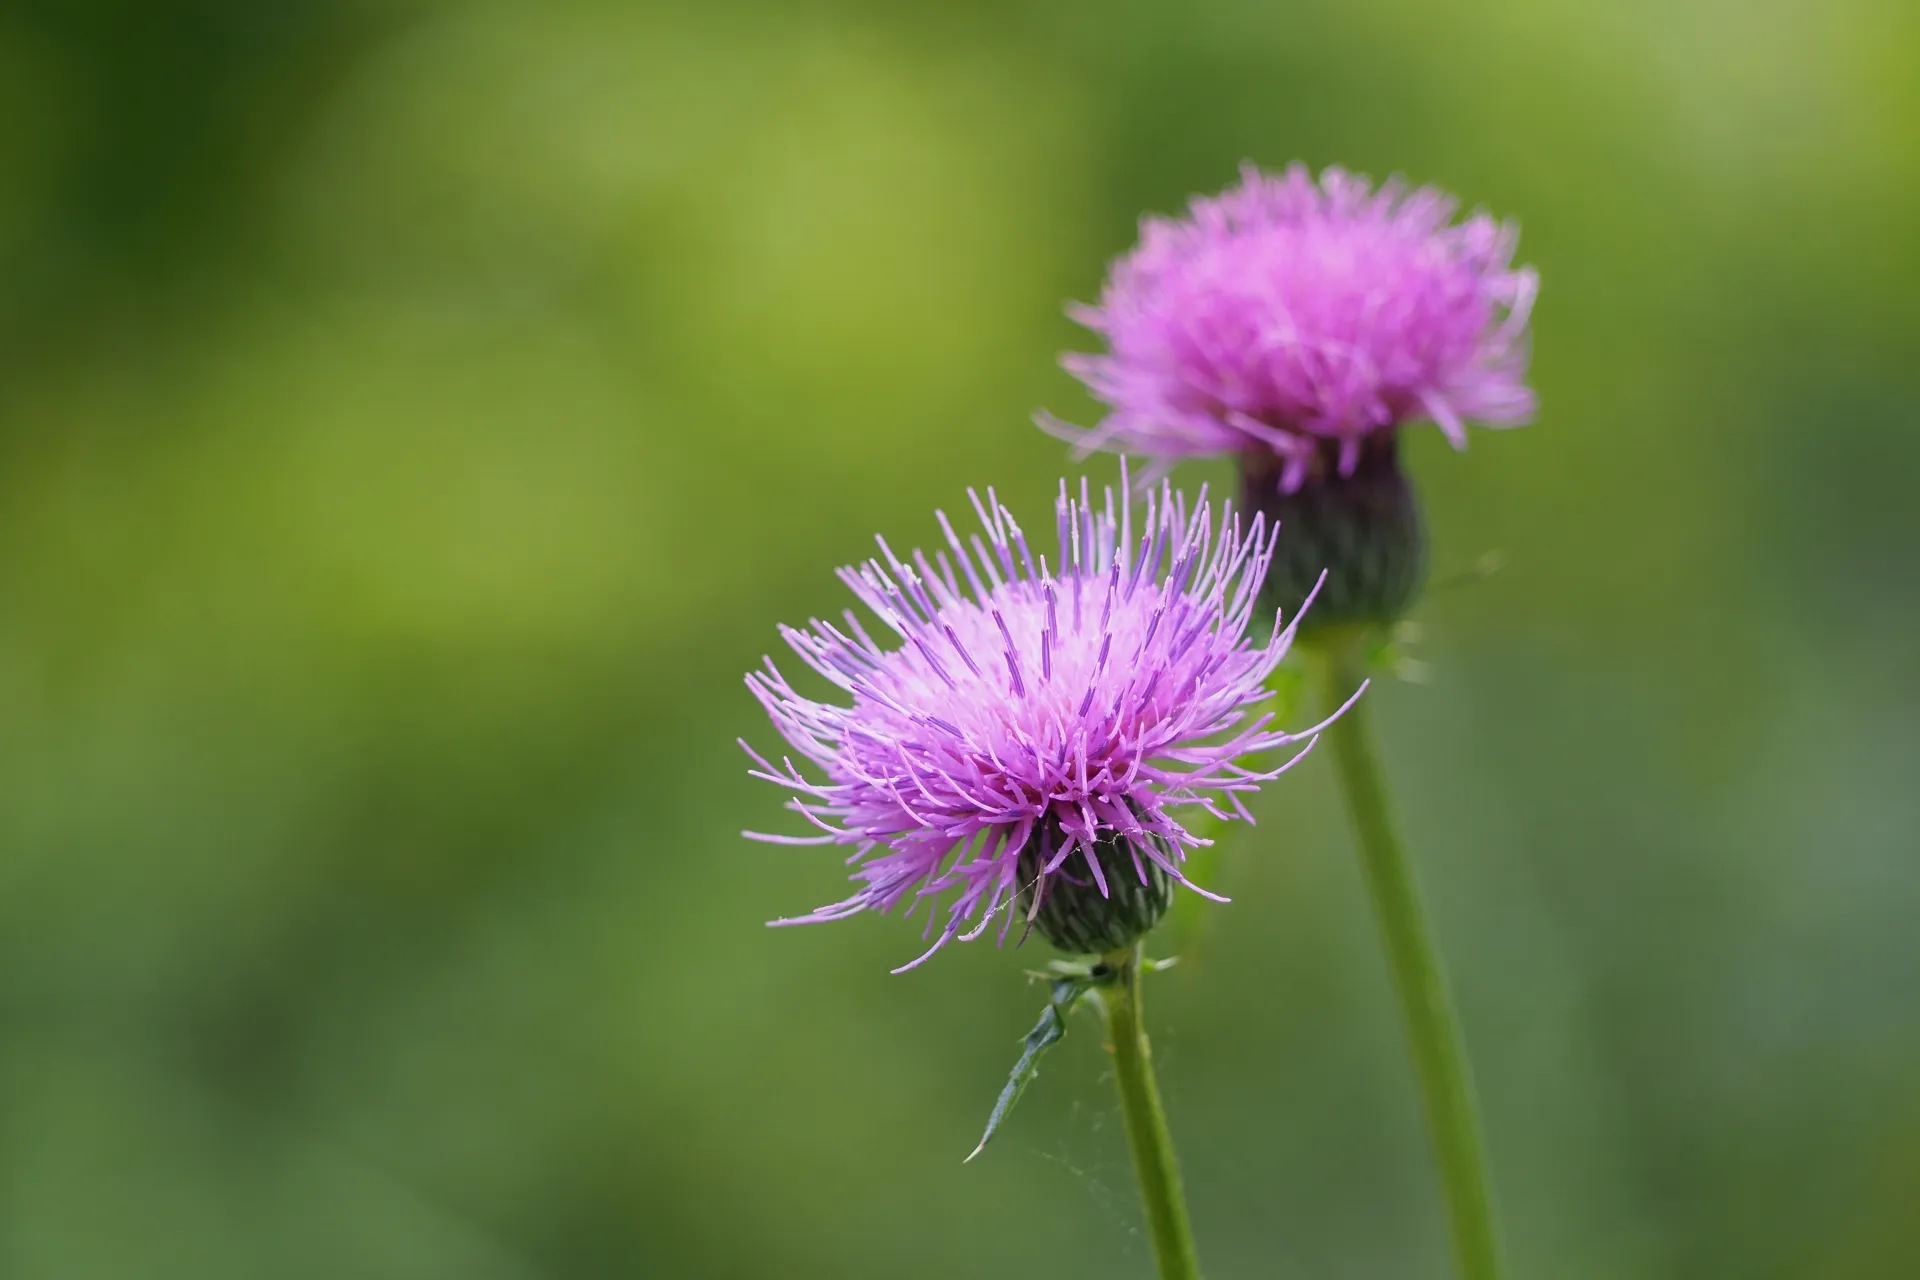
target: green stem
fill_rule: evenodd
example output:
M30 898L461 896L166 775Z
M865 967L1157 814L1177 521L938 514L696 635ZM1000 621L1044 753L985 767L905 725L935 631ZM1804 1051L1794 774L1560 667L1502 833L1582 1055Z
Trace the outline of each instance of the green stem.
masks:
M1199 1280L1199 1266L1172 1141L1157 1086L1141 1012L1141 946L1137 945L1104 957L1104 963L1116 972L1113 981L1098 990L1135 1170L1161 1280Z
M1360 699L1327 730L1360 849L1366 879L1398 995L1450 1217L1455 1260L1462 1280L1495 1280L1502 1270L1489 1175L1469 1066L1442 964L1413 873L1391 814L1385 780L1369 726L1367 698ZM1329 709L1343 704L1360 688L1366 673L1364 637L1347 637L1327 645L1325 671Z

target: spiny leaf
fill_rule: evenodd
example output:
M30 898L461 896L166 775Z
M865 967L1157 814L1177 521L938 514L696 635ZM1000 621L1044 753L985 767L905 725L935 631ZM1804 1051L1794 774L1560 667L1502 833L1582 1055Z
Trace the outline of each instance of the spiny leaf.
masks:
M1091 973L1076 974L1053 979L1050 999L1037 1025L1023 1040L1021 1053L991 1112L982 1138L965 1162L969 1162L981 1153L1009 1114L1029 1083L1038 1075L1037 1064L1041 1055L1065 1036L1067 1017L1083 995L1101 981Z

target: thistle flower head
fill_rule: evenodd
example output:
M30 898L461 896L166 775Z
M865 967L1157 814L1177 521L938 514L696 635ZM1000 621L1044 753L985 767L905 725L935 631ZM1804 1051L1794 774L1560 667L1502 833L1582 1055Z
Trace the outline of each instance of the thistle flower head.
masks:
M1259 709L1265 680L1289 647L1291 627L1258 646L1246 635L1274 543L1262 517L1243 528L1228 506L1217 529L1204 493L1192 508L1168 487L1148 496L1137 537L1124 476L1118 512L1111 489L1096 509L1083 479L1077 499L1063 485L1056 506L1057 559L1038 554L993 491L973 502L983 530L964 543L944 514L936 513L948 548L902 560L880 539L880 557L839 574L884 629L879 643L850 609L841 624L819 620L781 633L804 662L841 691L847 701L818 701L796 692L770 659L746 681L792 749L825 776L811 779L788 757L776 766L746 746L760 777L794 793L788 807L817 829L810 836L747 835L777 843L852 845L856 891L843 901L777 924L816 922L926 901L932 946L910 969L952 939L977 937L998 919L1002 939L1015 919L1069 923L1043 933L1070 950L1107 949L1121 926L1151 927L1190 849L1202 844L1175 816L1188 807L1251 821L1241 797L1290 767L1318 729L1288 734ZM1081 931L1060 907L1063 893L1088 906L1114 902L1113 918ZM1292 757L1258 768L1241 758L1305 742Z
M1185 219L1145 219L1138 247L1114 263L1098 306L1075 308L1074 318L1107 339L1107 354L1070 353L1062 363L1111 409L1104 421L1085 433L1044 417L1041 424L1091 449L1104 448L1153 456L1162 472L1180 457L1224 452L1277 454L1279 488L1291 493L1328 461L1342 475L1352 474L1367 436L1416 420L1432 420L1458 448L1466 444L1465 422L1514 426L1530 418L1536 401L1524 382L1527 320L1538 283L1533 269L1510 267L1518 230L1481 212L1455 224L1455 199L1430 186L1410 191L1396 179L1374 189L1365 177L1329 167L1317 181L1297 163L1277 177L1246 166L1240 185L1214 198L1195 198Z

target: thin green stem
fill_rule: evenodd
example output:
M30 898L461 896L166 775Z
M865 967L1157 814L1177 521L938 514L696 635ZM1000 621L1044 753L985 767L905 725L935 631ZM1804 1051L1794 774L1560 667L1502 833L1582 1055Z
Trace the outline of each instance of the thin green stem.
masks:
M1200 1280L1197 1256L1172 1141L1159 1094L1141 1010L1141 946L1137 945L1104 957L1104 963L1115 971L1114 981L1097 990L1105 1021L1108 1047L1113 1059L1128 1139L1161 1280Z
M1449 1213L1456 1264L1462 1280L1496 1280L1502 1269L1489 1174L1470 1069L1446 977L1414 875L1392 817L1385 779L1370 729L1366 697L1347 710L1327 731L1361 852L1366 879L1398 995ZM1348 636L1325 647L1326 695L1330 709L1347 701L1360 688L1366 673L1364 637Z

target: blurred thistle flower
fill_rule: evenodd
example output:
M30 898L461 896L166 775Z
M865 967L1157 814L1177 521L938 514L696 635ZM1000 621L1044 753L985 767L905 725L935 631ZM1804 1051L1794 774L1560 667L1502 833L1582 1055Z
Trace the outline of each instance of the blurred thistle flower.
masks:
M1433 421L1457 448L1466 445L1466 422L1514 426L1531 418L1536 400L1525 382L1528 319L1539 281L1533 269L1511 267L1518 229L1479 212L1456 224L1454 199L1431 186L1411 191L1396 179L1375 189L1366 178L1329 167L1317 181L1298 163L1276 177L1247 165L1237 188L1192 202L1187 218L1146 218L1137 247L1114 263L1099 306L1075 308L1073 317L1108 340L1107 354L1069 353L1062 363L1111 409L1097 426L1083 431L1043 414L1040 425L1089 451L1104 449L1150 456L1154 480L1184 457L1232 452L1241 459L1247 505L1282 521L1282 542L1268 599L1290 607L1327 568L1330 577L1312 626L1391 619L1410 602L1424 571L1424 542L1412 493L1397 465L1397 429L1408 422Z
M1155 458L1163 468L1181 456L1264 451L1276 456L1279 487L1294 492L1321 467L1329 443L1338 474L1354 473L1367 437L1417 419L1433 420L1458 448L1466 445L1465 421L1514 426L1531 417L1535 399L1524 383L1527 319L1538 281L1531 268L1509 268L1518 230L1480 213L1454 226L1455 200L1430 186L1411 192L1394 180L1374 191L1366 178L1329 167L1318 182L1298 163L1276 177L1247 165L1240 185L1215 198L1196 198L1186 219L1147 218L1137 247L1114 264L1099 307L1076 307L1074 317L1109 341L1109 355L1069 354L1062 363L1113 411L1092 431L1065 430L1085 449L1110 448Z
M900 642L883 648L847 609L844 628L815 619L806 630L782 626L784 639L809 666L851 697L850 707L797 694L770 659L746 681L788 743L826 776L810 782L788 757L778 769L743 742L761 777L796 793L788 806L820 830L809 837L745 834L775 843L853 845L857 892L843 901L777 924L818 922L954 894L929 910L927 933L939 936L910 970L954 938L977 938L999 915L1002 940L1017 916L1065 951L1104 954L1132 943L1160 919L1176 882L1192 887L1180 869L1189 849L1204 844L1171 815L1183 805L1252 821L1241 799L1303 756L1321 726L1295 734L1272 728L1263 683L1292 642L1292 626L1259 647L1246 635L1274 544L1260 515L1244 531L1228 505L1216 534L1204 491L1193 509L1168 487L1150 495L1137 542L1130 495L1095 511L1083 479L1077 501L1063 482L1056 506L1058 572L1038 555L990 488L984 504L969 490L987 540L973 534L971 556L944 513L936 513L953 556L914 552L906 564L879 539L881 557L838 575ZM1301 751L1268 770L1239 761L1304 740Z

